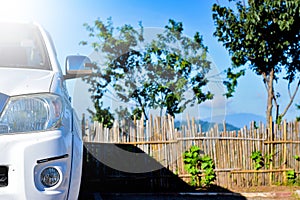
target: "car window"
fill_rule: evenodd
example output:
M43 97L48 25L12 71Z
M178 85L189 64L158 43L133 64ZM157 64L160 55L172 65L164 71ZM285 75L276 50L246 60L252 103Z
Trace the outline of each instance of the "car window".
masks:
M28 24L8 23L0 23L0 67L30 68L50 70L51 69L48 56L47 57L45 46L38 28L33 25Z

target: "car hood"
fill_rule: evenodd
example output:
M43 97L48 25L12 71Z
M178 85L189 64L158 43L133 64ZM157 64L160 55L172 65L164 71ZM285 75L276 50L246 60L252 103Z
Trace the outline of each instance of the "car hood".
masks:
M28 69L6 68L0 68L0 93L10 96L20 95L25 94L36 93L49 92L52 82L54 74L54 72L45 70Z

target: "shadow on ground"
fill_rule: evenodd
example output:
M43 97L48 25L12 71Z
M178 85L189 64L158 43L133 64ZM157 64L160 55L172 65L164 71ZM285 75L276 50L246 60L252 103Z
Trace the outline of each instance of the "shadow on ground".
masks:
M204 190L196 190L170 171L140 149L133 145L97 144L93 144L93 146L85 145L84 154L84 159L81 186L79 200L97 199L97 195L101 199L177 199L175 200L187 199L247 199L241 196L226 195L222 198L215 195L213 196L208 196L202 195L198 196L184 195L179 193L196 193L219 192L228 194L233 193L229 190L218 186L212 186L211 188ZM129 152L134 156L129 158L115 151L116 147ZM126 170L130 166L130 172L126 172L112 168L112 162L114 167L115 165L124 166ZM155 171L141 172L143 166L146 170L150 166L154 166ZM143 155L143 159L137 158L133 155ZM104 164L98 160L104 161Z

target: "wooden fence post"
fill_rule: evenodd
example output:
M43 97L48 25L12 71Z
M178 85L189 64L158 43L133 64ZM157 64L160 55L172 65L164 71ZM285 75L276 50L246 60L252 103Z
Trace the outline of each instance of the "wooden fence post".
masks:
M286 120L284 120L283 125L283 139L284 143L283 154L283 162L284 162L283 167L284 171L286 168L287 164L287 141L286 143L287 139L287 124ZM286 172L285 170L284 172L283 175L284 183L287 184L287 177Z
M280 127L273 123L271 118L270 123L267 127L260 123L259 129L255 128L252 122L249 130L246 126L237 132L226 130L226 125L223 121L223 132L219 130L217 125L207 131L197 130L196 119L191 119L187 116L187 125L177 129L174 126L174 120L171 116L153 118L150 116L145 128L143 117L140 121L134 118L130 125L123 121L115 121L112 129L104 128L103 124L94 122L94 126L83 117L82 124L82 128L85 133L85 141L89 151L96 154L101 150L100 146L107 143L110 144L133 145L142 150L166 168L175 173L186 181L191 176L184 171L184 164L182 158L182 154L193 144L199 146L204 153L214 159L216 165L217 181L218 185L226 188L238 186L245 187L250 187L255 184L262 185L271 185L276 182L287 183L288 179L287 172L294 169L297 174L299 174L299 162L295 162L293 155L299 155L300 143L299 133L300 123L287 123L286 119ZM266 156L264 168L257 170L253 169L253 162L250 157L252 152L260 150L264 156ZM165 184L166 177L163 176L155 177L161 184ZM116 178L125 179L117 174L104 174ZM95 162L88 157L85 162ZM254 182L256 173L259 181L260 182ZM102 169L93 169L100 173ZM127 139L123 136L125 131ZM272 155L271 160L269 156Z
M269 132L269 141L273 142L272 141L274 140L273 129L273 125L272 116L270 117ZM270 149L271 153L270 153L272 156L272 158L270 162L270 170L274 169L273 168L273 163L274 151L273 147L274 147L273 143L270 143ZM269 185L270 185L274 184L272 183L273 181L273 177L272 179L273 174L274 173L270 172L269 179Z

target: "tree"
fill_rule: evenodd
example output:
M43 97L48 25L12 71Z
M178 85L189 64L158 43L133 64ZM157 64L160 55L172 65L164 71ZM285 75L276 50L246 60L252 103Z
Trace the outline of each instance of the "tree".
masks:
M300 44L299 41L300 19L299 14L300 0L248 0L248 5L241 1L235 1L235 8L221 6L215 3L212 8L213 14L213 18L216 28L214 34L223 45L230 53L232 64L228 71L225 83L228 89L227 97L231 97L237 84L237 78L244 74L244 70L240 70L242 66L249 65L251 70L261 77L266 88L267 96L267 106L266 113L267 125L269 125L274 104L277 110L276 121L279 122L286 113L292 104L298 90L300 83L299 70L300 72L299 49ZM281 95L275 92L275 84L283 77L288 83L288 91L290 99L283 111L279 113L278 99ZM296 83L295 90L291 92L291 84ZM234 70L239 70L235 74Z
M177 22L173 20L169 20L169 24L165 27L163 32L157 34L157 36L148 42L144 35L144 28L140 22L138 30L129 25L124 25L120 27L114 28L111 18L105 23L98 18L93 26L86 24L84 25L89 33L91 44L95 51L103 55L104 66L94 65L94 74L83 79L91 85L90 91L92 94L93 101L97 104L102 102L104 94L110 92L114 94L117 99L123 102L134 104L134 106L131 110L131 114L144 115L147 120L149 109L159 109L162 116L163 112L173 116L178 113L183 112L186 107L195 103L200 103L208 99L212 99L213 95L209 91L205 92L203 90L208 81L205 77L210 68L210 62L206 59L207 49L203 44L202 38L198 32L194 36L194 38L189 38L183 35L183 26L181 22ZM118 110L118 114L127 115L129 109L123 112ZM89 42L80 42L85 46ZM188 94L189 90L192 95ZM117 29L117 33L113 32Z
M103 124L105 126L103 127L111 128L113 126L114 120L113 114L110 112L110 108L103 108L103 102L99 102L99 101L97 98L94 102L95 112L89 109L88 110L89 113L92 114L92 119L93 121L97 121Z

